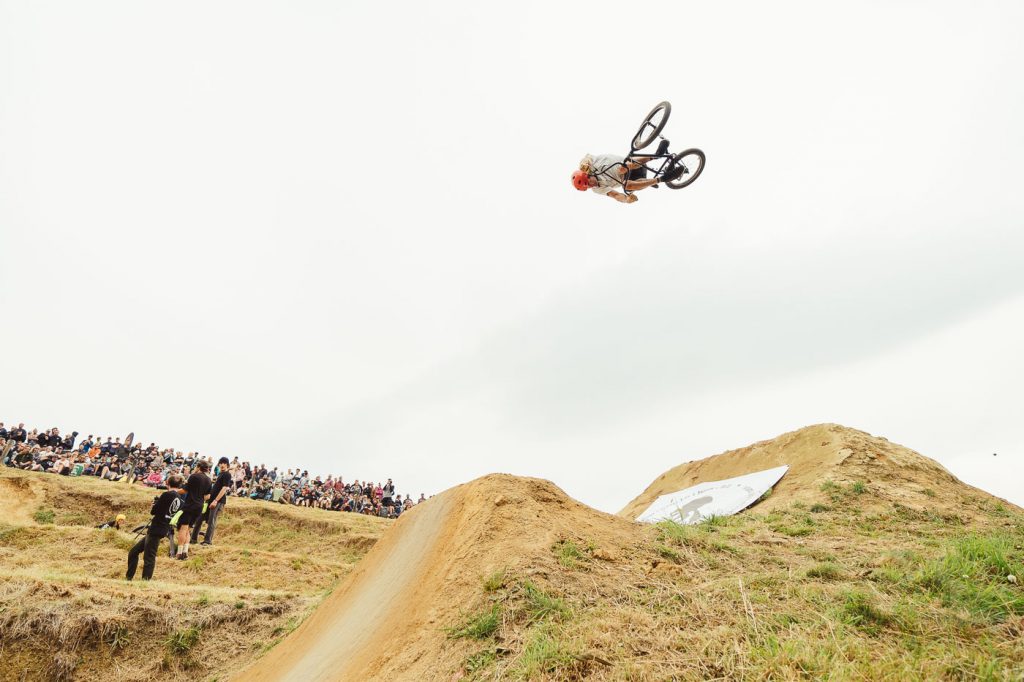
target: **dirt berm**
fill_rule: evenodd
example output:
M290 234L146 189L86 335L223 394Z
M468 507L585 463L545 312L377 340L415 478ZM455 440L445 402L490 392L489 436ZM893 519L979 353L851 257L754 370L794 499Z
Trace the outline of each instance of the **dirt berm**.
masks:
M291 636L236 678L248 680L342 680L391 679L418 680L443 679L437 671L458 669L460 655L447 656L447 627L461 620L464 610L476 602L482 580L497 572L509 575L535 574L560 538L584 536L601 545L610 557L638 543L635 524L575 502L549 481L494 474L445 491L403 515L347 580Z
M960 494L938 495L938 491L972 492L988 496L985 492L962 483L937 462L910 449L864 432L834 424L821 424L811 426L739 449L679 465L665 472L618 513L621 517L633 520L640 516L659 496L672 493L703 482L721 480L788 464L789 470L757 508L759 513L790 505L795 501L814 501L823 483L830 482L840 486L857 481L872 487L874 502L895 502L917 509L925 508L960 509ZM923 490L935 494L922 495Z

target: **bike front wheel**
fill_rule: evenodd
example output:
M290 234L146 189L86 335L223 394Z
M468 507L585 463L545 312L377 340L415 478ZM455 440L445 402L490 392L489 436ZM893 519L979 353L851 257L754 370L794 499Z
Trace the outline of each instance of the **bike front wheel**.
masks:
M691 148L673 155L669 167L677 167L681 165L686 169L681 176L674 180L664 182L670 189L679 189L687 186L697 179L703 170L705 163L705 155L703 151L695 148Z
M632 151L635 152L645 148L651 144L661 132L666 124L671 112L671 104L667 101L663 101L653 108L647 116L632 140Z

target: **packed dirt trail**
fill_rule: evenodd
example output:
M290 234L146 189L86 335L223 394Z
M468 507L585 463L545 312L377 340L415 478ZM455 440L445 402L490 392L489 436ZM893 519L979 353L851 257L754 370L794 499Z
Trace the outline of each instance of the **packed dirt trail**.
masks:
M401 517L381 547L363 562L341 590L334 593L288 638L250 669L239 675L237 679L276 681L311 681L358 679L371 652L386 649L386 644L377 645L377 640L387 638L406 625L407 605L423 599L422 590L424 573L432 563L433 554L445 543L439 541L454 497L459 492L455 488L433 498Z

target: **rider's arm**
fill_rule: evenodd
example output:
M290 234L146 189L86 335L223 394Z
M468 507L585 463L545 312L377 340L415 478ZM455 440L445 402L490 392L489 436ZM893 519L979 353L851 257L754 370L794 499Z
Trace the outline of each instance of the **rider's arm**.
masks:
M613 190L607 192L606 196L612 198L621 203L634 203L639 198L634 195L626 195Z

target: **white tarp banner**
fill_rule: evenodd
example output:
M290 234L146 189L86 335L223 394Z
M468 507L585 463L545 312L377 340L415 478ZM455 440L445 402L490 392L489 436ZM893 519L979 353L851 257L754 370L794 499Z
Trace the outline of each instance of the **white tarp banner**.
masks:
M719 481L705 482L683 490L661 496L636 519L643 522L654 522L669 520L684 524L693 524L710 517L732 515L744 509L757 500L779 480L788 471L788 464L775 468Z

